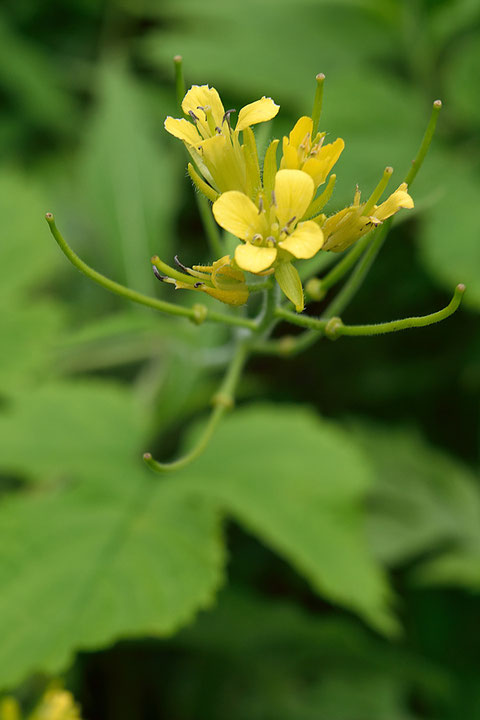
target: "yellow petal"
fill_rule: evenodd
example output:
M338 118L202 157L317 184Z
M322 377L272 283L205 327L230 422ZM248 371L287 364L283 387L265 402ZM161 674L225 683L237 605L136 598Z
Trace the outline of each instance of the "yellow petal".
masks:
M182 108L186 115L191 111L199 117L199 108L203 108L210 107L216 125L221 127L224 115L224 108L219 95L215 88L211 88L207 85L198 86L194 85L186 94L182 102Z
M296 123L289 135L290 144L297 148L304 140L306 135L309 134L311 140L313 125L312 118L306 116L302 116Z
M281 169L298 169L299 167L298 152L295 146L284 143L283 148L283 154L280 165Z
M252 238L255 233L260 233L265 232L264 228L263 217L253 202L243 193L236 191L229 191L222 194L212 206L212 210L217 223L223 228L237 237L243 240L248 240Z
M279 110L279 105L275 104L273 100L264 96L263 98L245 106L240 110L236 127L236 131L240 131L249 126L270 120L271 119L276 116Z
M260 273L270 267L275 260L277 255L277 250L274 248L255 246L249 243L238 245L235 251L235 261L240 268L246 271L254 273Z
M343 139L338 138L335 142L322 146L316 155L306 160L302 168L302 170L312 176L316 187L325 182L326 178L338 160L345 146Z
M406 183L402 183L396 191L393 192L387 200L374 209L372 213L378 220L384 220L396 213L396 212L402 208L411 209L414 207L414 201L408 193Z
M169 116L165 119L164 125L165 129L172 135L193 146L202 141L202 139L195 126L185 119L176 119Z
M293 233L285 240L278 243L280 248L289 252L296 258L301 259L307 259L313 257L322 247L324 240L323 233L319 226L314 221L308 221L299 224Z
M297 222L303 217L313 197L314 191L314 183L310 175L299 170L291 169L282 169L277 174L275 180L276 214L281 227L285 225L295 218Z
M220 192L224 192L233 190L242 191L246 188L246 179L244 170L239 162L227 136L223 134L215 134L215 135L203 141L199 149L203 161L214 181L214 185Z
M226 255L213 263L212 270L212 282L225 290L225 286L221 283L227 283L232 284L232 282L239 283L245 283L245 278L243 272L231 266L230 256Z

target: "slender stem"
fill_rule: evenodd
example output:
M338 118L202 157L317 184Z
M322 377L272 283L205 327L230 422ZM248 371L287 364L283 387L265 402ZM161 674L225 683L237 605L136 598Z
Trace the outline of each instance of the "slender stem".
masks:
M282 320L285 320L293 324L298 326L316 330L324 330L328 322L328 320L313 317L290 311L281 307L277 307L274 312L274 316Z
M273 287L273 283L271 279L259 282L247 283L248 290L251 293L257 292L265 290L269 290Z
M265 334L267 331L271 330L278 307L279 299L279 286L276 282L271 288L265 291L263 307L259 317L257 319L257 335Z
M449 304L441 310L424 316L411 317L399 320L382 323L365 325L344 325L339 318L330 318L324 332L329 339L335 339L343 335L352 336L368 336L396 332L404 329L428 326L442 321L454 313L458 308L461 302L466 288L464 284L460 284L456 286L454 294Z
M303 282L322 270L330 266L335 260L335 253L327 252L319 252L312 258L303 262L299 267L299 274L302 281Z
M247 328L253 331L257 328L256 322L250 319L209 310L206 306L199 304L192 308L183 307L142 294L113 281L91 268L82 260L76 254L67 243L57 228L52 213L46 213L46 219L52 234L63 253L75 267L92 280L109 291L126 298L132 301L171 315L186 317L197 323L206 321Z
M430 119L419 149L410 169L405 178L405 181L410 187L422 165L434 135L436 127L438 116L442 106L441 100L436 100L433 104Z
M366 248L372 240L371 234L367 234L359 240L345 256L320 280L322 290L327 290L334 286L352 267L363 253Z
M385 170L381 179L367 201L362 211L362 216L368 216L375 205L380 198L386 188L393 173L393 168L389 166L385 168Z
M330 317L341 314L345 308L359 289L363 282L378 254L385 240L392 223L392 218L388 218L374 234L374 238L345 285L328 307L325 313L326 317Z
M164 473L178 470L188 465L200 455L206 448L212 437L215 430L225 413L233 407L235 391L249 353L249 345L243 341L239 341L224 378L218 391L212 401L214 406L204 430L195 446L187 454L175 461L168 463L161 463L153 459L151 453L145 453L143 457L147 465L154 471L158 473Z
M325 77L324 73L319 73L316 77L317 86L314 101L312 113L312 141L314 140L316 135L318 131L319 123L321 115L323 100L323 92Z
M195 192L197 204L203 225L211 251L217 259L221 257L225 254L225 249L222 243L219 229L215 221L209 204L207 199L198 193Z
M333 192L335 186L336 180L336 174L332 174L330 177L326 187L320 195L314 200L312 202L309 207L308 207L304 217L307 219L311 218L319 214L320 212L328 202Z
M177 55L173 58L175 74L175 79L176 97L178 106L181 111L182 109L182 102L184 97L186 93L186 88L184 79L183 66L183 59L181 55Z

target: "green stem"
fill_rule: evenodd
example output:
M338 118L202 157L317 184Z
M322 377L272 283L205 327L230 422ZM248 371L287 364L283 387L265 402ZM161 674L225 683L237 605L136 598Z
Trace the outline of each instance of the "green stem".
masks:
M429 122L417 155L413 161L410 169L406 176L404 181L410 187L418 172L422 165L434 135L436 127L438 116L442 106L441 100L436 100L433 104L432 110Z
M281 307L277 307L274 312L274 316L282 320L288 321L292 324L302 327L317 330L324 330L327 324L328 320L321 319L298 313L296 313Z
M349 252L335 265L333 269L322 278L320 280L322 290L327 291L337 283L351 268L357 261L371 241L372 237L371 234L367 234L357 242Z
M176 55L173 59L174 64L176 96L177 102L179 108L183 113L182 106L182 102L184 97L186 93L186 88L184 79L183 66L183 59L181 55Z
M360 288L364 280L382 247L392 223L392 218L388 218L374 234L374 238L345 285L328 307L325 314L329 318L336 315L340 315Z
M276 316L276 312L279 306L279 286L276 282L271 288L265 291L263 308L259 316L256 321L257 325L256 335L265 335L269 331L270 331L275 323L274 319Z
M365 325L344 325L339 318L335 317L330 319L325 329L325 335L330 339L336 339L341 336L369 336L395 332L410 328L423 327L431 325L442 321L454 313L458 308L462 300L466 288L464 284L460 284L456 286L454 294L450 302L446 307L439 311L423 316L412 317L399 320L382 323Z
M76 254L67 243L57 228L52 213L46 213L46 219L53 236L62 251L71 263L80 271L99 285L116 294L132 301L171 315L186 317L196 323L207 321L217 323L222 323L233 326L242 327L255 331L258 327L255 321L247 318L215 312L200 304L192 308L183 307L142 294L113 281L91 268L82 260Z
M224 378L218 391L212 401L214 406L204 430L195 446L187 454L175 461L168 463L161 463L155 460L150 453L145 453L143 457L147 465L154 471L158 473L164 473L182 469L198 457L206 448L212 437L215 430L225 413L233 407L236 387L240 378L242 370L247 360L249 352L249 345L243 341L239 341Z
M198 193L195 192L197 204L205 233L206 234L210 249L216 259L225 256L225 249L222 243L219 229L215 221L207 199Z
M323 100L323 92L325 77L324 73L319 73L316 77L317 86L314 101L312 113L312 142L313 142L318 131L319 123L321 115Z

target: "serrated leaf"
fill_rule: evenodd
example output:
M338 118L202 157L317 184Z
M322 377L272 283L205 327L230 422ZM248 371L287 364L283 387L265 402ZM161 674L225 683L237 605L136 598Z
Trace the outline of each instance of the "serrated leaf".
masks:
M390 430L367 424L356 424L355 435L367 451L375 470L377 480L370 494L368 527L372 546L377 556L387 563L396 565L427 554L433 558L432 562L421 563L416 572L416 578L431 577L437 573L447 579L447 566L452 584L473 575L471 568L467 573L465 556L471 553L480 568L480 495L474 475L459 461L425 444L417 434L406 430ZM476 572L475 586L480 580L480 572ZM455 570L454 556L459 560Z
M282 408L261 406L237 412L219 429L217 436L204 455L189 469L176 476L175 481L215 499L242 524L284 557L309 580L315 590L329 599L358 613L374 626L388 632L396 627L388 607L389 592L385 578L369 553L363 527L361 504L371 480L369 465L352 439L333 424L318 418L311 412L294 407Z
M0 628L0 688L13 687L34 672L57 673L66 667L77 650L100 648L120 637L135 635L166 636L190 620L196 611L210 602L222 576L223 553L219 539L219 518L214 510L201 502L188 499L172 487L162 485L144 469L136 473L126 470L131 489L130 496L86 492L81 489L62 495L39 498L18 497L0 505Z
M19 397L14 406L6 408L0 416L0 468L10 472L25 474L27 478L38 482L41 478L84 479L103 477L102 484L109 484L120 492L122 484L118 482L117 474L126 468L134 468L141 464L142 437L145 431L145 423L128 390L115 385L97 381L79 381L48 384Z

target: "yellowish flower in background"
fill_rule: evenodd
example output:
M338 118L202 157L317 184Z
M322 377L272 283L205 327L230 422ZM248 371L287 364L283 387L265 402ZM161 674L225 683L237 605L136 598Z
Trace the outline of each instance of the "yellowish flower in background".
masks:
M302 170L311 176L314 182L315 190L324 182L339 158L345 146L343 139L339 138L332 143L324 144L325 133L317 133L316 137L312 139L313 123L312 117L303 116L297 122L288 137L283 137L283 153L280 168Z
M328 218L322 225L325 241L323 249L340 252L348 248L361 237L403 208L411 210L414 206L414 201L408 193L407 183L403 183L380 205L374 205L371 211L367 214L362 214L366 203L360 204L360 191L356 191L353 204Z
M271 98L264 97L244 107L240 110L235 128L231 130L230 117L233 110L225 111L219 95L215 88L205 85L192 87L186 94L181 106L185 114L190 116L191 120L167 117L165 121L165 129L170 133L184 142L202 175L212 188L220 193L230 190L239 190L246 193L249 189L248 164L245 154L249 151L239 142L239 132L248 132L251 126L272 119L278 113L279 107Z
M28 720L81 720L80 710L71 693L65 690L56 688L51 688L46 691L38 704L32 712L28 716ZM14 697L9 696L4 698L0 702L0 720L21 720L22 716L20 705Z
M262 273L279 260L304 259L313 257L323 245L323 234L317 223L312 221L300 222L313 197L314 191L314 182L308 174L298 170L279 170L275 177L273 202L268 208L261 201L258 207L244 193L233 191L223 193L213 206L213 213L219 225L243 241L235 250L235 261L241 269L254 273Z
M153 266L161 272L156 273L158 278L165 282L174 284L176 289L188 289L203 292L227 304L237 306L245 304L249 298L249 293L244 274L241 270L232 266L230 256L226 255L208 266L195 265L191 268L184 266L176 259L185 274L181 274L161 262L158 257L152 258ZM168 274L162 276L163 272Z
M65 690L51 689L46 692L38 706L29 718L29 720L81 720L80 710L71 693Z

